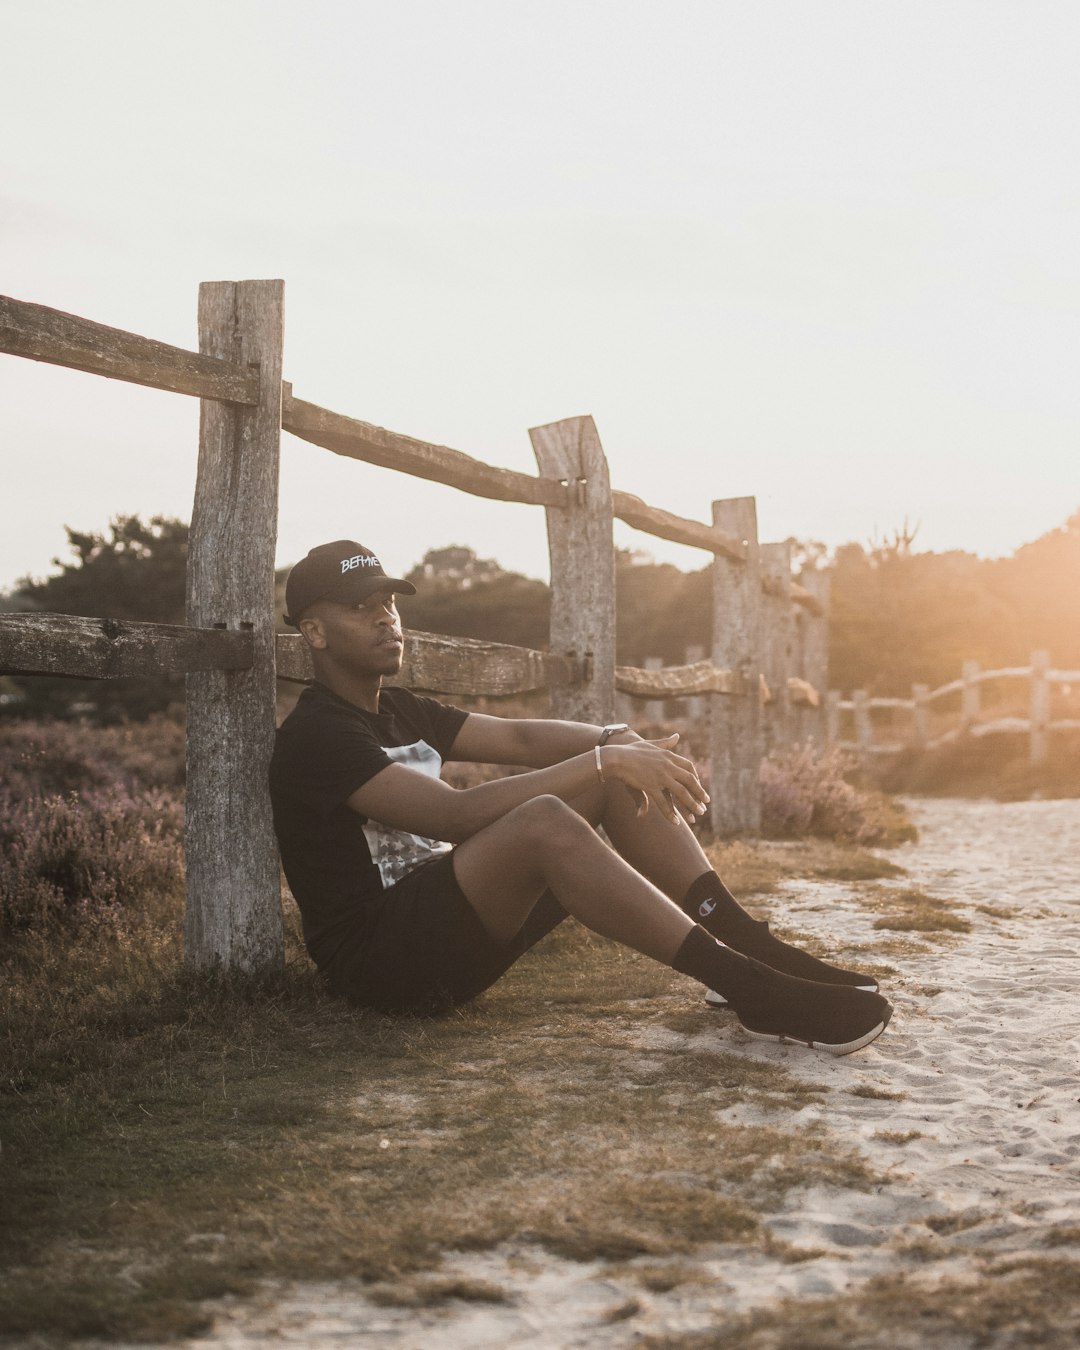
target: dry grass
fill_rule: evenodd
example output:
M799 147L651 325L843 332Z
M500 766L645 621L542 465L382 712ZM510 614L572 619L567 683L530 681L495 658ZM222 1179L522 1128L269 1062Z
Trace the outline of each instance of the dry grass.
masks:
M766 1244L758 1213L796 1186L864 1187L875 1181L861 1157L821 1130L787 1124L792 1110L824 1099L825 1088L782 1067L725 1049L714 1038L729 1019L705 1009L695 989L669 971L566 924L476 1004L444 1020L390 1019L350 1008L326 995L291 934L286 974L265 984L197 978L181 966L176 912L162 900L159 911L67 938L29 937L7 950L0 1004L0 1112L5 1168L5 1224L0 1240L0 1326L15 1336L161 1338L193 1333L206 1324L202 1301L252 1291L260 1279L362 1279L381 1299L419 1305L455 1298L498 1299L499 1288L442 1280L441 1254L522 1239L567 1259L687 1259L704 1243ZM742 1101L776 1122L754 1129L723 1122L718 1113Z
M820 838L808 838L795 841L760 840L753 842L714 843L706 849L710 860L736 893L743 896L769 893L782 881L793 876L845 882L868 881L896 878L903 875L903 869L880 854L858 846L842 844Z
M824 1255L774 1239L758 1217L796 1188L864 1189L889 1183L841 1140L796 1113L829 1103L812 1058L787 1066L741 1053L728 1016L705 1010L696 990L669 971L566 924L473 1005L441 1020L389 1019L332 1000L308 966L292 926L285 975L264 984L197 978L181 966L175 902L162 898L140 916L63 937L27 935L5 953L0 999L0 1114L6 1178L5 1225L0 1241L0 1327L43 1346L81 1337L166 1340L206 1328L208 1300L254 1293L261 1282L358 1280L374 1304L423 1311L462 1301L498 1305L515 1296L502 1282L448 1274L444 1254L521 1243L566 1259L597 1262L647 1299L710 1279L700 1257L720 1244L792 1264ZM942 1283L932 1269L945 1241L986 1216L928 1217L923 1244L927 1274L875 1280L842 1297L791 1301L690 1334L639 1339L641 1346L776 1348L977 1344L1003 1329L1019 1344L1072 1344L1077 1230L1063 1225L1041 1262L983 1263L983 1277ZM875 959L967 930L947 900L884 884L900 870L873 853L815 841L714 845L709 854L739 894L763 897L795 876L865 882L859 897L879 917ZM643 1304L630 1293L600 1315L609 1325L635 1318ZM903 1097L886 1085L856 1081L845 1091L873 1102ZM761 1125L734 1125L724 1114L741 1103ZM918 1136L884 1129L873 1138L897 1148Z
M870 887L858 892L857 899L862 906L881 915L873 924L875 929L904 933L914 933L936 937L940 935L969 933L972 928L971 922L957 913L953 902L918 889ZM903 954L899 948L894 952L878 944L875 950L882 954Z
M1019 800L1034 797L1072 797L1080 794L1080 733L1071 731L1052 734L1046 761L1040 766L1031 765L1029 739L1026 733L1009 733L961 739L932 752L908 751L878 765L874 772L885 792L921 795L966 796L987 796L1002 800ZM997 711L995 717L1010 712L1026 718L1030 710L1025 705ZM1056 716L1077 716L1075 712Z
M922 1350L928 1346L1044 1346L1072 1350L1080 1336L1080 1308L1075 1293L1080 1284L1080 1263L1046 1258L987 1264L981 1275L967 1280L916 1277L908 1274L875 1278L848 1295L812 1300L787 1299L774 1308L717 1324L705 1331L673 1336L644 1337L637 1343L645 1350L712 1350L719 1346L738 1346L742 1350L832 1350L844 1344L881 1350Z

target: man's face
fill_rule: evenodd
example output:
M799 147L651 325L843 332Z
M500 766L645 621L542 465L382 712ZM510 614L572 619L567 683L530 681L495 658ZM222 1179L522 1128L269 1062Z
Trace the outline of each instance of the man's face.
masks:
M322 653L340 669L356 675L395 675L401 668L403 653L402 631L393 591L381 590L354 604L345 604L322 599L312 606L300 624L301 630L314 650Z

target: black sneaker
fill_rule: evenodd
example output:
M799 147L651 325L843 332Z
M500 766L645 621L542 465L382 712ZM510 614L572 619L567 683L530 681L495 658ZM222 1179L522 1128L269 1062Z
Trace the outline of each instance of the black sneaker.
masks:
M871 976L838 968L773 936L766 921L748 920L731 931L716 935L731 949L760 962L784 974L818 983L846 986L868 992L877 992L879 988L877 980ZM720 993L710 990L705 995L706 1002L715 1009L728 1006L728 1000Z
M740 990L733 1008L744 1030L753 1038L799 1044L837 1056L850 1054L872 1043L888 1027L893 1009L881 994L841 985L817 983L780 975L752 961L760 980Z

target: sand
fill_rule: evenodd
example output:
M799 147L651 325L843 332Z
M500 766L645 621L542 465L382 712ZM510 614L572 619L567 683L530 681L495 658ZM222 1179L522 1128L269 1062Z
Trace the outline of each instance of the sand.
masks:
M213 1333L184 1343L193 1350L259 1345L419 1347L624 1347L647 1335L688 1333L710 1327L717 1317L768 1306L788 1294L808 1298L853 1291L874 1275L912 1269L933 1278L974 1276L988 1256L1080 1256L1080 1034L1080 801L989 802L924 800L907 803L920 829L920 841L888 854L907 875L875 886L918 887L958 903L971 933L914 945L918 950L888 957L899 973L887 983L897 1013L884 1038L856 1056L840 1059L745 1039L729 1014L714 1014L702 1033L743 1054L777 1062L831 1088L824 1101L783 1119L786 1128L817 1122L890 1175L889 1183L867 1192L834 1188L790 1192L782 1208L763 1216L776 1237L817 1254L795 1265L744 1247L716 1248L694 1258L703 1279L661 1293L645 1292L633 1278L611 1279L601 1266L562 1261L526 1246L448 1257L440 1274L490 1281L510 1293L506 1304L449 1303L425 1310L372 1306L356 1285L270 1287L255 1301L219 1307ZM769 904L799 930L827 937L845 931L855 946L871 950L884 936L872 926L877 915L859 902L858 884L791 882ZM642 1050L677 1053L689 1038L654 1026L642 1038ZM779 1122L741 1105L717 1115L738 1123ZM855 1087L901 1095L891 1098L852 1095Z

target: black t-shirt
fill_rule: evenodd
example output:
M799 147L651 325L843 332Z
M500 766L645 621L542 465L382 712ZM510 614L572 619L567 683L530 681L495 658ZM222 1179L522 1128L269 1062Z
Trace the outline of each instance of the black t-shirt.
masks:
M450 844L391 829L357 813L346 804L349 796L391 763L401 763L437 778L468 713L397 687L381 690L378 714L368 713L316 683L305 690L278 730L270 768L270 787L275 828L286 878L300 909L306 946L320 968L328 964L344 943L363 929L368 903L416 866L450 849Z

